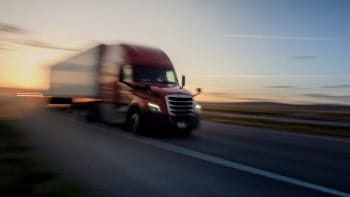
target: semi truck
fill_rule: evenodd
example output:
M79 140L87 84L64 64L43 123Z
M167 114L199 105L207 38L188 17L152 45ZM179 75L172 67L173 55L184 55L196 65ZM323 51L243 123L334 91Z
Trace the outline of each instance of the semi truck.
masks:
M169 57L161 49L131 44L116 44L110 45L104 44L100 44L64 61L58 63L50 67L50 87L46 94L49 98L51 104L68 104L72 112L87 120L96 120L109 123L124 124L129 129L134 132L139 133L145 132L150 128L172 128L188 134L199 126L200 122L200 113L201 105L194 101L193 97L201 92L201 88L197 88L197 92L193 96L188 90L184 89L185 83L185 76L182 76L180 85L173 65Z

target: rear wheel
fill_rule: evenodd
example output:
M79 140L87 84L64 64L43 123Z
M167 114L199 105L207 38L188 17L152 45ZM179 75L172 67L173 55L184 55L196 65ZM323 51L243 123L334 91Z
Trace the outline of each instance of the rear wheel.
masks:
M82 120L88 122L92 122L97 121L99 117L98 116L98 109L95 103L90 103L86 104L76 105L72 106L71 110L73 114L73 116L80 120Z

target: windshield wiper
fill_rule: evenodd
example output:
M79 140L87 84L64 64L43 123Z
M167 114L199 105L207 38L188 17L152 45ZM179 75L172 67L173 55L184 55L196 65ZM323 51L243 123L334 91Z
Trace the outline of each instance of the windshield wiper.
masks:
M171 84L176 84L176 82L162 81L153 81L151 82L158 83Z
M153 82L149 79L138 79L135 81L144 82Z
M176 84L176 82L164 81L160 81L148 79L138 79L134 81L140 82L144 82L157 83L172 84Z

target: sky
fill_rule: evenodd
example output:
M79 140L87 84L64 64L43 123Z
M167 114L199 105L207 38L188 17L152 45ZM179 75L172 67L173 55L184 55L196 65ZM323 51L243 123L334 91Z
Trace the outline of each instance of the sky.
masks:
M49 74L49 66L101 42L113 44L122 42L142 44L161 48L168 54L175 66L178 75L186 75L186 87L193 92L198 87L203 88L203 94L196 98L205 101L268 101L294 103L321 103L350 104L350 1L346 0L185 0L124 0L66 0L45 0L0 0L0 86L35 88L48 88Z

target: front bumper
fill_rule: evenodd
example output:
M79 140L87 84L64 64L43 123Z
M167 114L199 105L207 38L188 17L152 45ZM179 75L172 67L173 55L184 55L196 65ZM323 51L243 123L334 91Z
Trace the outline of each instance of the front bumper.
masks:
M145 113L142 117L146 126L157 128L171 128L183 130L191 130L199 127L200 121L199 115L185 116L173 116L157 114L149 113Z

